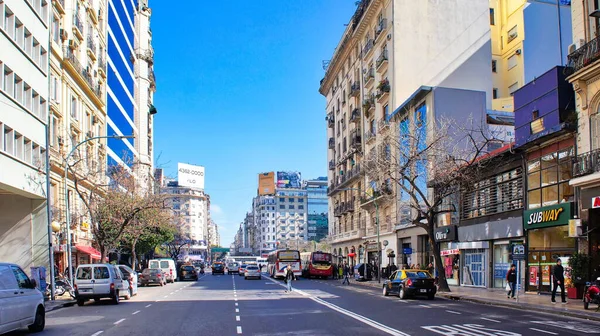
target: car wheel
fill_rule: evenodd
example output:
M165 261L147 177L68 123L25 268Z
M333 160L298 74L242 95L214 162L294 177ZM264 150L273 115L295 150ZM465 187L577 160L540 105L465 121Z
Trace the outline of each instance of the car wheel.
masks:
M81 299L78 299L77 301L77 305L79 306L83 306L85 304L85 300Z
M45 324L45 309L41 306L37 308L34 321L33 324L29 325L28 328L30 332L40 332L44 330Z
M404 299L406 299L406 293L403 287L400 287L398 297L403 300Z
M249 279L245 276L245 278L244 276L245 280Z
M118 305L120 301L119 293L118 290L117 290L114 295L112 299L113 303L113 304Z
M128 289L127 293L124 298L126 299L124 300L130 300L133 295L132 296L132 292L131 289Z
M384 284L383 289L383 295L385 296L389 296L387 285L386 287Z

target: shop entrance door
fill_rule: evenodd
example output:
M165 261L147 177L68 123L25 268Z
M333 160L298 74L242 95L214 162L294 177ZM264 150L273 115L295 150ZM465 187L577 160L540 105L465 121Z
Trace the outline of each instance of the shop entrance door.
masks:
M465 250L464 265L462 284L469 286L486 287L486 256L485 249L478 249L474 250Z
M572 251L530 251L528 256L527 281L527 291L544 292L548 293L552 291L552 273L553 267L556 263L556 259L560 257L569 257L572 255ZM563 265L565 268L567 265Z

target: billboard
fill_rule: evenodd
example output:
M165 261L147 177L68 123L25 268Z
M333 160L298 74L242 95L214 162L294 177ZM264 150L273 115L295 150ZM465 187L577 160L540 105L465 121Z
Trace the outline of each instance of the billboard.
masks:
M205 168L202 166L196 166L183 163L178 163L178 182L179 186L189 187L193 188L204 189L204 180Z
M277 188L301 188L301 173L299 172L277 172Z
M275 192L275 173L273 172L269 172L267 173L263 173L259 174L258 179L258 195L262 196L263 195L273 195Z

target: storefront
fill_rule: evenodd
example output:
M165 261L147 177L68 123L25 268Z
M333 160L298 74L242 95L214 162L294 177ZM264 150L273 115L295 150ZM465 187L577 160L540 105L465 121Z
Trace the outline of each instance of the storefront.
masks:
M600 276L600 269L598 265L600 265L600 187L594 187L590 188L580 188L580 216L581 220L585 225L585 229L589 234L589 249L588 253L592 259L592 265L596 265L591 268L591 278L594 279ZM584 228L580 227L576 229L580 234L583 229Z
M398 230L396 233L398 252L396 256L397 260L397 266L400 268L404 267L408 268L414 264L423 264L427 265L427 263L430 247L425 242L427 238L425 230L419 227L412 226Z
M445 276L449 285L459 285L460 277L460 251L457 247L456 241L458 237L456 224L440 227L435 229L434 238L437 244L439 244L440 252L444 270Z
M94 248L90 246L84 245L75 245L76 251L74 258L75 258L74 263L75 266L83 264L96 263L100 262L101 256L100 252Z
M558 204L524 211L523 224L527 232L527 245L528 249L527 266L527 283L526 290L538 292L551 292L551 270L557 259L565 257L570 257L576 250L577 245L576 238L569 236L569 220L573 218L574 211L574 204L570 202Z
M489 242L472 242L468 243L462 242L457 244L460 250L461 260L461 269L462 273L461 282L461 286L487 287L487 280L489 272L488 266L489 258Z

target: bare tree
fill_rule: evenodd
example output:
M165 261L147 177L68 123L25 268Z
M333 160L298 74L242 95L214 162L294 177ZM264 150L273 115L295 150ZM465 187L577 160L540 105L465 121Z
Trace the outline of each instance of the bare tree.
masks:
M173 240L164 244L165 249L171 258L176 261L179 257L183 248L187 245L191 243L190 238L186 235L180 232L175 235Z
M443 119L426 122L423 114L416 113L399 120L399 134L387 136L375 151L366 156L365 163L367 174L372 181L378 181L372 185L374 196L394 193L390 192L396 185L398 208L410 209L410 218L405 218L405 223L412 224L425 230L434 256L437 272L439 276L439 291L450 291L446 279L439 247L434 240L434 232L437 225L439 215L457 211L455 206L446 202L464 185L477 180L487 161L481 159L487 152L489 143L498 140L488 131L486 124L479 124L470 119L462 120L460 124L453 120Z

